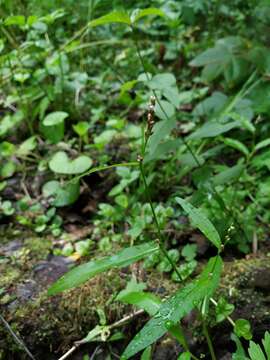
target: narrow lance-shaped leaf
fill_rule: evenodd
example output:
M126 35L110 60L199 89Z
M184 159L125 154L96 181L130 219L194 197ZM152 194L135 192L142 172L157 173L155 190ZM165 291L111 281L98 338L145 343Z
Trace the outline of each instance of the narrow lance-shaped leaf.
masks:
M249 154L249 151L247 147L241 142L235 139L229 138L224 138L223 141L226 145L231 147L235 149L240 151L241 152L246 156L250 155Z
M257 151L261 149L270 145L270 139L269 138L262 141L257 144L256 143L255 150Z
M220 251L221 248L221 240L219 234L214 226L201 210L196 208L189 203L185 200L177 196L176 200L178 204L182 206L183 209L187 212L191 219L194 226L198 228Z
M94 27L106 24L116 23L120 23L125 24L130 26L131 25L131 21L129 16L126 12L120 11L115 11L100 17L89 22L88 24L90 27Z
M147 8L145 9L137 9L132 13L131 18L132 24L136 23L138 20L144 17L151 15L155 16L159 16L163 17L165 15L163 11L157 8Z
M192 133L188 138L191 140L195 139L199 139L211 137L214 137L227 132L234 128L239 127L239 123L235 121L224 124L222 124L215 122L210 122L210 121L206 123L201 127Z
M231 182L236 180L240 176L243 171L245 167L243 164L238 164L236 165L228 168L222 171L216 175L212 178L213 183L215 186L219 185L228 184Z
M62 277L51 286L48 291L48 295L53 295L63 291L80 285L96 275L109 269L114 268L118 268L126 266L139 260L157 251L158 251L159 247L153 242L149 242L142 245L135 246L124 249L115 255L94 261L91 261L74 268Z
M222 264L222 259L218 256L210 259L206 267L202 273L198 278L181 289L166 301L162 303L159 310L155 315L133 339L123 353L123 359L128 359L156 341L166 333L171 328L172 324L176 324L195 307L196 307L205 296L211 296L211 295L217 287L219 282Z

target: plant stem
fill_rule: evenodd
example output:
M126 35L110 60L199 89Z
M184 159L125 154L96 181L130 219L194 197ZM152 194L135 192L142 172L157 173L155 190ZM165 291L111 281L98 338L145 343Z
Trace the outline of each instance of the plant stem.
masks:
M146 180L143 163L142 160L139 163L141 175L142 177L145 189L145 193L151 209L158 237L158 244L160 249L163 254L167 259L178 276L181 281L182 281L182 279L181 275L174 262L170 257L165 247L165 239L162 233L153 204L151 198L149 190L149 187Z
M221 195L217 191L213 182L211 178L210 182L212 191L215 195L218 203L221 208L226 214L232 218L235 224L244 237L247 242L248 240L247 235L238 220L235 216L232 209L227 207ZM224 115L230 111L238 100L242 98L253 88L258 85L261 80L261 78L254 83L247 89L246 88L249 84L254 78L256 74L255 70L246 82L241 90L233 99L225 110L221 115ZM138 57L140 61L142 67L148 81L150 81L149 73L148 75L145 64L139 47L137 39L135 37L135 31L133 26L131 26L131 30L133 34L133 39ZM180 138L183 143L188 151L191 155L194 161L198 167L201 167L202 165L198 157L188 143L185 138ZM152 90L153 93L160 108L167 120L169 120L169 117L157 95L156 91Z
M216 358L212 342L208 331L206 323L204 319L202 319L203 331L204 334L207 341L208 347L210 352L211 358L213 360L217 360L217 358Z
M140 170L144 185L145 191L152 213L158 236L158 244L160 249L163 254L167 259L176 273L180 280L181 281L182 281L182 277L177 267L174 262L170 257L165 247L165 239L162 233L157 217L152 201L150 194L149 187L146 180L144 169L143 161L141 158L139 162L140 168ZM190 353L191 357L195 360L199 360L196 356L191 353L188 347L188 345L183 332L182 327L181 328L182 336L184 341L180 342L184 349ZM146 141L147 143L147 138ZM212 359L215 360L217 359Z

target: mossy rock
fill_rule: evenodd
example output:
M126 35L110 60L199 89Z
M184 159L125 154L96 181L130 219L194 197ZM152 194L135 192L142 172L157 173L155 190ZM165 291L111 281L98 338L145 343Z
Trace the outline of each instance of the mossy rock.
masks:
M0 301L1 311L5 319L20 336L31 351L40 359L56 359L76 341L85 337L87 333L99 323L98 308L105 312L108 325L120 319L126 314L132 312L132 308L113 301L115 294L124 288L132 273L141 276L140 266L135 265L120 270L112 270L95 277L80 287L52 297L47 296L47 288L68 270L71 266L75 265L74 261L61 256L55 256L51 254L53 246L52 242L49 238L39 237L26 237L25 241L16 239L11 241L0 248L1 263L0 268L1 277L0 282ZM24 359L24 355L10 334L1 325L0 330L0 359L14 359L19 352L19 359ZM152 276L149 282L152 290L167 294L167 288L177 288L174 284L158 275L156 277Z

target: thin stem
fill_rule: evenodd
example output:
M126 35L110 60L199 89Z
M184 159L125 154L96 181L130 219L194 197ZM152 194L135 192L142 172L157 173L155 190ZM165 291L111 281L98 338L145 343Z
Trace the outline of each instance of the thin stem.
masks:
M108 330L111 330L115 328L119 327L125 323L140 315L144 313L144 310L142 309L139 310L133 313L127 315L118 321L108 326ZM57 360L64 360L68 358L73 352L77 350L80 346L85 344L87 342L84 339L74 342L74 344L71 349L70 349L61 357Z
M217 358L216 358L213 346L212 341L209 334L205 320L203 318L202 322L203 328L203 332L206 338L207 342L211 357L212 360L217 360Z
M181 275L177 267L174 262L170 257L164 245L165 243L165 239L162 233L160 226L152 201L149 190L149 187L146 180L143 163L142 158L140 162L139 161L140 166L140 170L144 185L145 191L152 213L156 227L156 229L158 236L158 244L161 251L166 258L181 281L183 280ZM182 327L180 327L180 328L182 335L183 341L180 342L184 349L190 353L191 357L195 360L199 360L197 357L190 352L188 345L183 332ZM146 143L148 139L149 138L146 138Z
M144 185L145 191L152 213L155 225L156 225L156 229L158 237L158 244L160 249L163 254L167 259L178 276L181 281L182 281L182 277L179 271L174 262L170 257L165 247L165 239L162 233L153 204L151 198L149 190L149 187L146 180L143 163L140 160L140 170Z
M243 235L247 242L248 240L247 235L238 220L235 216L231 208L228 208L220 194L217 191L211 179L210 182L212 190L216 197L218 201L219 206L223 209L226 214L232 218L236 225ZM238 100L244 96L262 80L260 79L256 81L256 82L246 89L249 84L254 78L256 74L255 70L249 78L244 85L242 89L233 99L229 105L222 114L223 116L230 111ZM133 39L138 57L143 68L145 74L148 81L150 80L149 74L147 72L145 64L135 35L135 31L133 26L131 26L131 30L133 34ZM185 139L186 138L179 138L183 143L188 151L191 155L195 162L198 167L202 166L199 159L196 154ZM167 120L169 120L169 117L157 95L156 91L152 90L153 93L160 108Z

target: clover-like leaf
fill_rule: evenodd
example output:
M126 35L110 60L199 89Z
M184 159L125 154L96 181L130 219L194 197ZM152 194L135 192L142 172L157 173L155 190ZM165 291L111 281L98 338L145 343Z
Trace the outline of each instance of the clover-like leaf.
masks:
M76 158L77 159L70 160L65 152L61 151L58 151L53 157L50 161L49 163L49 167L53 172L61 174L68 174L66 175L75 174L80 174L84 172L90 168L92 164L92 159L86 155L82 155Z

